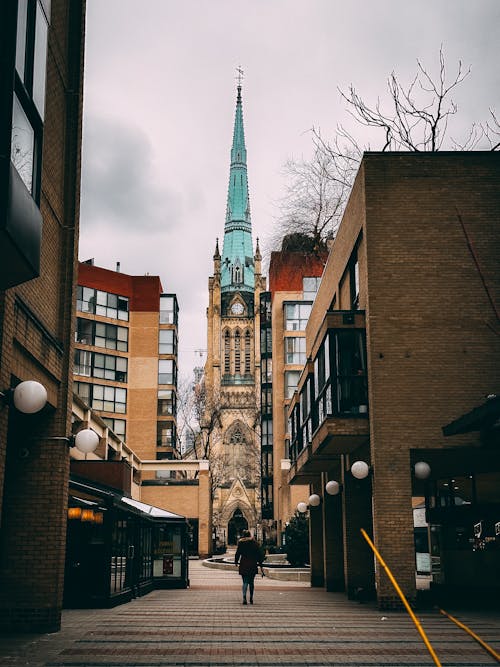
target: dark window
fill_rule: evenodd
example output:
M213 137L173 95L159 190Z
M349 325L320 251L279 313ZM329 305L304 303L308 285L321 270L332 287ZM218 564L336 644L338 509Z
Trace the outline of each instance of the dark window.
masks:
M79 382L75 382L75 391L91 408L102 411L120 413L126 413L126 399L127 393L125 389L109 386L95 385Z
M241 371L241 340L240 333L236 330L234 341L235 339L235 374L239 374Z
M226 330L224 337L224 374L230 374L230 333Z
M11 160L31 195L38 204L40 197L41 159L47 66L47 44L50 7L48 0L19 0L16 41L16 73L13 100L11 146Z
M123 357L118 357L77 349L74 354L74 374L83 375L120 382L127 382L127 376L128 360Z
M245 373L248 374L251 372L251 336L249 330L245 334Z

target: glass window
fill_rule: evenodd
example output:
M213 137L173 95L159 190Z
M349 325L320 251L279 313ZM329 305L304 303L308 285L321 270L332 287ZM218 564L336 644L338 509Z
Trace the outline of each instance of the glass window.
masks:
M24 82L25 78L26 47L27 27L27 8L28 0L18 0L18 14L17 25L16 48L16 70L22 82Z
M170 359L166 360L160 359L159 362L159 370L158 383L163 385L164 384L174 384L174 361Z
M81 399L90 407L91 393L91 387L93 386L87 383L79 382L74 382L74 390Z
M291 398L297 388L298 383L300 375L300 371L285 371L285 398Z
M127 390L110 386L94 385L90 385L91 403L90 407L97 410L101 410L109 412L124 413L126 412L126 391Z
M43 120L45 107L46 71L47 49L48 24L43 10L40 4L37 2L34 53L33 76L33 100L41 117Z
M268 354L268 355L272 354L272 331L269 327L261 330L260 347L262 354Z
M92 355L90 352L83 350L75 350L74 357L74 374L82 375L90 377L92 369Z
M11 160L29 192L33 195L33 173L35 142L35 135L34 130L16 95L14 95L12 124L11 147Z
M262 445L273 445L273 421L267 419L262 421L261 428L261 439Z
M175 300L173 296L162 295L160 298L160 323L167 324L176 324Z
M106 417L101 417L109 429L113 431L120 438L125 441L126 429L126 420L121 419L117 419Z
M158 416L169 415L175 415L175 395L173 390L158 390L158 407L157 412Z
M261 360L261 383L272 383L272 358L266 358Z
M306 341L305 337L287 337L284 339L285 347L285 364L297 364L304 365L306 361L306 355L305 351L306 347Z
M11 160L29 192L37 202L39 202L41 166L41 152L45 98L45 87L47 67L47 46L48 24L42 2L34 0L19 0L18 7L15 60L17 77L14 81L11 142Z
M311 310L312 304L299 302L292 304L285 304L285 329L289 331L304 331L306 327Z
M87 345L93 345L93 321L82 318L77 318L77 326L75 334L75 342Z
M161 447L170 446L170 447L174 446L175 428L173 422L169 421L167 422L157 422L157 446Z
M173 329L159 329L159 354L175 354L175 342L174 338L175 333Z
M321 279L320 277L303 277L303 296L304 300L314 301L316 294L318 290Z

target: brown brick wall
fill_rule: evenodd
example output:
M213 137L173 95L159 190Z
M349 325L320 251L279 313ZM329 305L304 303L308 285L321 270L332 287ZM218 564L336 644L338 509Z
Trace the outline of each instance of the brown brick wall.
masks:
M20 380L39 379L49 390L49 406L35 416L21 416L12 408L2 409L0 418L0 495L4 501L1 509L0 580L0 628L25 631L53 631L59 628L63 586L69 457L67 443L50 438L67 436L70 431L72 385L70 367L72 363L73 297L76 272L78 225L85 2L61 2L52 2L52 18L49 33L47 87L40 208L43 219L40 277L1 294L0 384L2 389L10 386L12 373ZM67 34L71 30L71 52L69 52ZM23 303L22 311L14 304Z

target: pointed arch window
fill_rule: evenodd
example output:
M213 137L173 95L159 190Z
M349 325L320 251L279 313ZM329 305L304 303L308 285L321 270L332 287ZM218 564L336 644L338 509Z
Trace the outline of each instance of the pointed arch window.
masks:
M235 374L241 374L241 339L240 332L236 330L234 339L235 343L234 354L234 358Z
M224 374L230 374L230 336L229 331L226 330L224 336Z
M234 267L233 272L233 282L236 283L240 283L242 282L241 278L242 270L241 272L241 267L237 265L237 266Z
M245 374L250 374L251 370L251 335L249 331L246 331L245 336Z

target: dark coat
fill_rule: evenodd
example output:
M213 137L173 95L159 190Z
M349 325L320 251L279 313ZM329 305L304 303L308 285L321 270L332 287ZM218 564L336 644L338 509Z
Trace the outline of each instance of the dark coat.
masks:
M243 576L249 576L256 575L258 571L258 566L261 566L263 561L262 551L257 541L254 538L248 537L239 540L235 556L235 564L239 566L239 574Z

